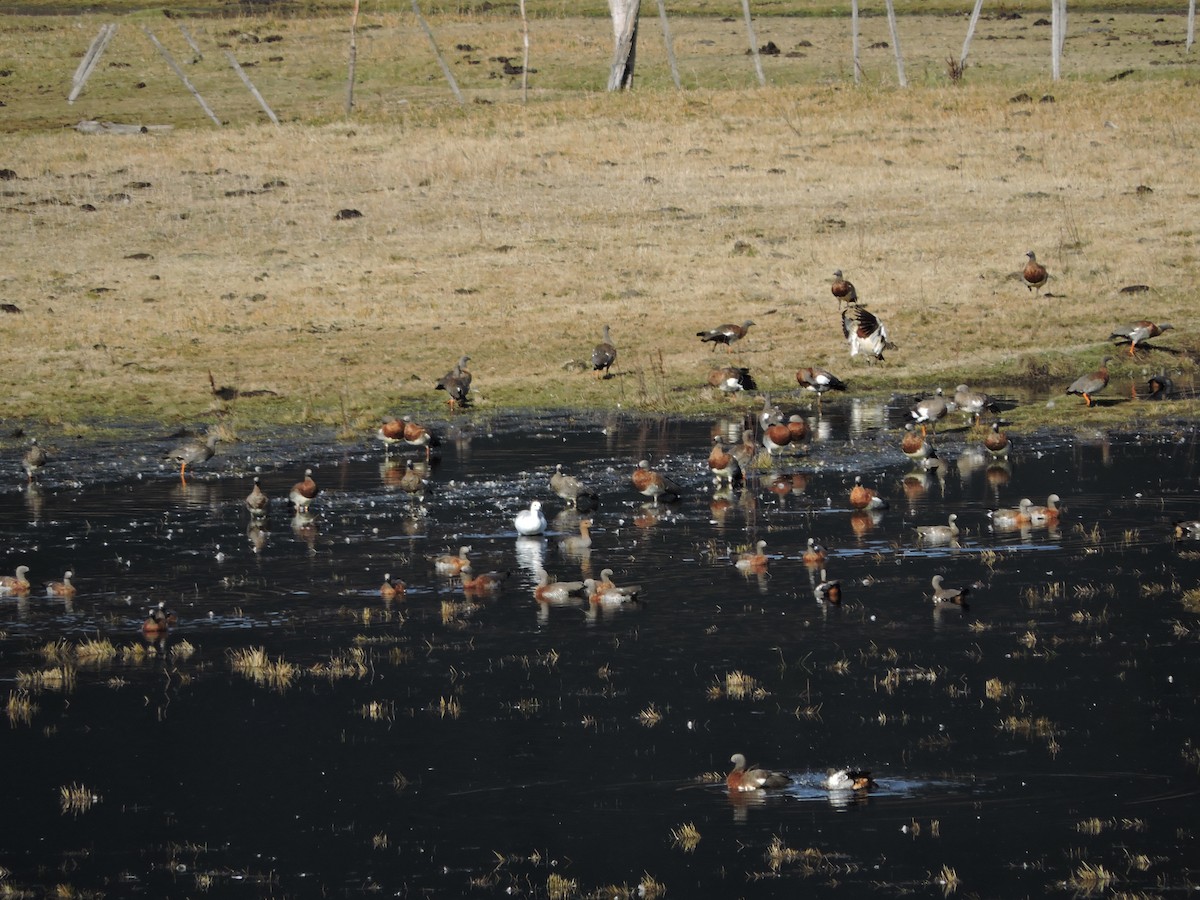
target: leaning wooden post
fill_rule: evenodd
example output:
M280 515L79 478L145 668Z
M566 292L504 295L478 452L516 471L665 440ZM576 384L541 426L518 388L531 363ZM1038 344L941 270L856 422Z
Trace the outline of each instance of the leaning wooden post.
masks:
M345 108L345 114L348 118L351 113L353 106L353 97L356 72L357 44L356 35L360 4L358 0L353 0L348 57L348 75Z
M280 123L276 115L240 65L231 51L227 50L225 52L230 65L239 76L247 88L273 123L278 126Z
M203 110L216 125L221 126L221 122L213 112L198 91L193 85L168 51L148 28L142 27L145 33L170 67L197 101Z
M529 56L530 48L528 23L525 0L520 0L519 4L519 8L522 24L523 55L522 72L522 103L527 104Z
M975 0L975 4L973 10L970 20L959 63L960 71L965 69L970 44L977 26L978 21L980 17L983 0Z
M1195 25L1196 0L1189 0L1187 20L1186 52L1190 53L1194 43Z
M73 76L73 85L68 97L68 102L73 103L83 89L95 66L117 29L117 24L103 24Z
M898 82L901 88L907 87L907 82L899 39L893 0L886 0L887 15L896 59Z
M742 0L743 12L756 73L760 86L766 86L766 81L765 76L763 71L755 33L753 27L749 3L749 0Z
M193 62L200 61L203 57L201 50L197 43L183 24L182 22L177 22L178 28L195 55Z
M465 101L451 70L436 42L434 34L421 13L417 0L412 0L412 6L416 19L428 38L436 58L455 97L460 104L465 104Z
M859 23L859 13L858 0L851 0L852 44L852 59L854 74L854 79L856 84L861 83L862 73L860 58Z
M660 22L663 34L671 75L676 88L682 90L681 82L673 47L673 41L670 30L664 0L657 0Z

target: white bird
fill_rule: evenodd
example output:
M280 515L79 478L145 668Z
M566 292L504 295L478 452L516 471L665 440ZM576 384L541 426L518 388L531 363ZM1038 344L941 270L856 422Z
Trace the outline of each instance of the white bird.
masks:
M548 523L541 511L541 501L535 500L530 503L529 509L520 511L514 519L514 525L519 535L526 536L539 535L545 532Z

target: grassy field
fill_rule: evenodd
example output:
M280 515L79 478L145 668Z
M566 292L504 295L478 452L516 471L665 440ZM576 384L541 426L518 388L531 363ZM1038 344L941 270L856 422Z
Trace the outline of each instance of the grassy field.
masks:
M884 18L863 21L864 84L852 83L847 17L779 5L756 14L757 39L782 51L763 60L768 87L758 88L738 12L695 3L671 21L685 91L673 89L656 16L643 19L635 91L604 94L612 30L598 9L542 9L532 23L529 103L500 58L521 59L520 23L509 7L426 13L468 102L455 103L414 17L367 3L360 23L355 111L344 116L348 18L291 14L186 19L201 58L162 11L126 16L80 100L68 106L71 75L105 15L8 16L0 26L0 163L7 244L0 299L22 311L1 316L5 418L73 428L108 419L204 421L214 404L210 383L264 394L235 401L240 422L320 422L368 429L381 415L435 407L433 383L461 353L471 354L478 408L571 407L696 411L725 404L702 386L713 363L748 365L764 388L792 390L798 366L824 364L860 390L880 391L1028 382L1057 390L1101 361L1113 326L1144 317L1176 326L1156 343L1177 351L1118 356L1108 394L1115 398L1164 369L1189 391L1200 346L1193 292L1198 281L1200 92L1180 13L1073 11L1062 82L1049 81L1049 32L1036 9L980 22L965 80L951 83L944 61L961 50L965 16L907 14L899 21L911 87L898 90ZM841 267L900 347L880 366L849 359L827 283ZM141 32L145 25L168 47L224 123L212 125ZM608 322L619 352L615 378L601 382L578 370ZM1103 422L1194 413L1192 403L1119 404L1086 413ZM731 355L700 344L694 332L744 318L757 323ZM82 135L69 127L82 118L175 127L141 135ZM230 48L284 122L272 127L224 59ZM1053 276L1041 298L1027 291L1017 274L1031 248ZM1014 411L1029 424L1078 415L1073 397L1053 409Z

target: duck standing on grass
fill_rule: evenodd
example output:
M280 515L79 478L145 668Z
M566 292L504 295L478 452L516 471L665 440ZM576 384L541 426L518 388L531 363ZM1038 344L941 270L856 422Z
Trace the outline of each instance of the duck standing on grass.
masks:
M1079 377L1065 390L1068 395L1079 395L1083 397L1087 406L1091 407L1096 404L1093 395L1103 390L1109 383L1108 363L1112 360L1112 356L1105 356L1100 366L1096 371Z
M471 372L465 368L466 363L470 361L470 356L463 355L451 370L435 383L435 390L442 390L446 392L451 411L467 406L469 393L473 377Z
M701 342L710 342L714 351L718 344L725 344L727 351L731 351L731 345L744 337L754 322L746 319L741 325L730 323L723 324L709 330L696 332L696 336L701 338Z
M617 351L611 340L609 324L605 324L603 328L602 341L593 348L591 359L594 374L598 378L608 379L611 375L610 370L617 357Z
M1030 292L1036 289L1039 296L1042 287L1047 283L1049 275L1046 268L1037 261L1034 251L1030 250L1025 254L1027 261L1022 271L1022 279Z

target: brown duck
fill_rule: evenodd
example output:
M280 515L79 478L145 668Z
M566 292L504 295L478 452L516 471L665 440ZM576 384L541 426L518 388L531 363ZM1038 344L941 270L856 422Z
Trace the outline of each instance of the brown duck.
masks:
M736 753L729 759L734 766L733 770L728 774L726 780L727 788L732 791L744 792L782 788L791 783L791 778L784 774L755 767L748 768L744 754Z
M1139 343L1158 336L1174 327L1169 323L1157 323L1147 320L1142 320L1120 326L1112 331L1110 338L1118 341L1126 339L1129 343L1129 355L1133 357Z
M1030 291L1037 289L1039 296L1041 288L1046 284L1049 276L1046 268L1037 262L1034 251L1030 250L1025 254L1028 260L1022 271L1022 280Z
M857 303L857 294L854 285L843 277L843 273L841 269L837 269L833 274L833 279L830 288L831 292L836 299L843 303Z
M700 337L702 342L710 342L714 351L717 344L724 344L729 352L731 349L731 345L744 337L751 326L755 324L752 320L745 320L741 325L729 323L720 325L710 330L697 332L696 336Z
M1112 360L1112 356L1106 356L1102 361L1100 368L1093 372L1079 377L1065 390L1067 394L1081 395L1085 400L1086 404L1089 408L1094 405L1093 395L1104 389L1108 384L1109 380L1108 363Z
M610 332L610 326L606 324L603 328L602 341L593 348L591 359L593 371L596 377L606 379L610 377L610 368L615 362L617 355L617 350L611 341Z

